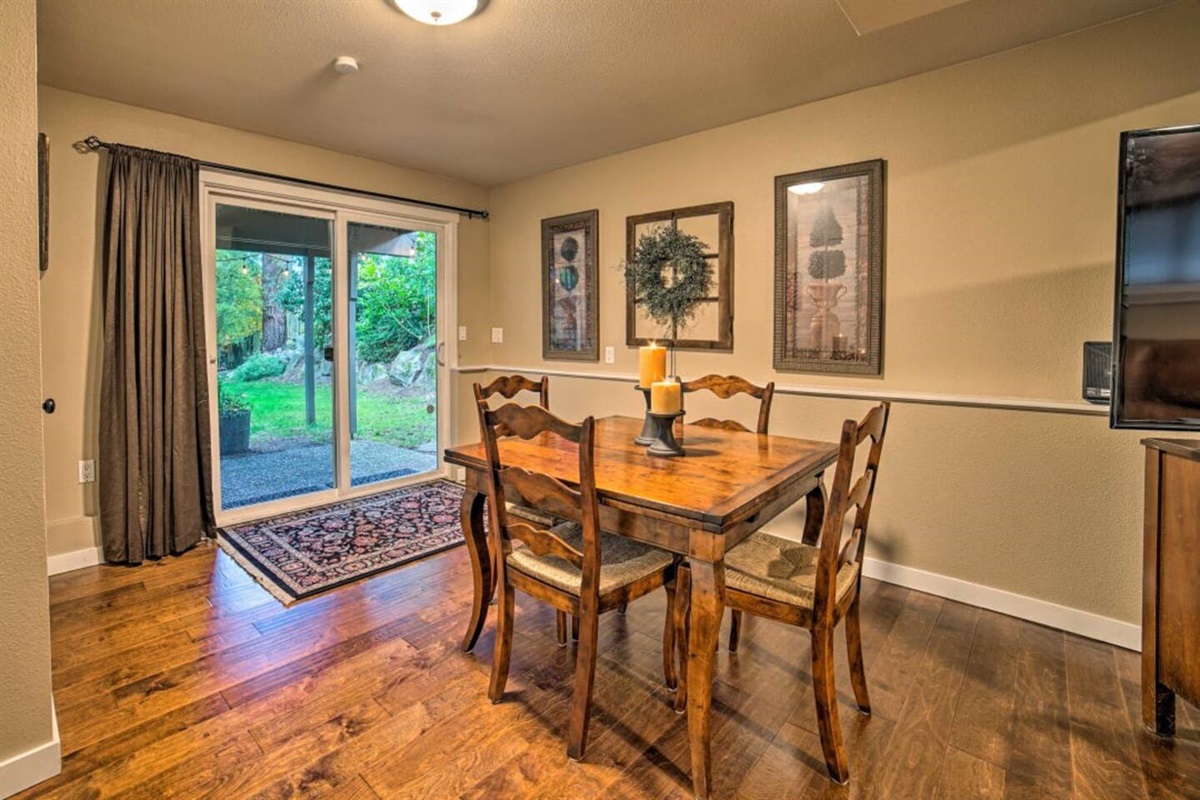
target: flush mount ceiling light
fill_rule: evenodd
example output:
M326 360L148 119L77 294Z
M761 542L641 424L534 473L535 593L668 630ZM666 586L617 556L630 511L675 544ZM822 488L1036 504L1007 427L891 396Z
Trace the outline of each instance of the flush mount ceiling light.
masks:
M427 24L441 26L451 25L465 20L477 11L480 5L479 0L392 0L398 9L414 20Z

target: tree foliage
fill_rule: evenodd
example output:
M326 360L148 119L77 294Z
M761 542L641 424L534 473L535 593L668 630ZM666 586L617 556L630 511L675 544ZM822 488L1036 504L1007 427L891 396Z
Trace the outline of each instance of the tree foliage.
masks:
M436 235L429 233L419 232L414 234L415 254L412 258L367 253L360 255L358 263L358 296L356 320L357 354L362 361L375 363L392 361L399 352L411 349L433 338L436 328Z
M242 341L261 330L262 314L262 254L228 250L216 250L216 287L217 343L221 347Z

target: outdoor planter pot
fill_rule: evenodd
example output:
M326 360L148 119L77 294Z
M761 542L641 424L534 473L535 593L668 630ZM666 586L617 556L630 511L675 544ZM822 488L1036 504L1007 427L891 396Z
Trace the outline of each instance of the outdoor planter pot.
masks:
M239 410L220 414L219 427L220 451L221 456L243 453L248 451L250 446L250 429L251 409Z

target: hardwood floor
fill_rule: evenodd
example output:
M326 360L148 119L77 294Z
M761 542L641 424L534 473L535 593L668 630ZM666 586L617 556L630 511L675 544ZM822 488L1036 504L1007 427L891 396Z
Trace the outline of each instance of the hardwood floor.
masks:
M336 798L340 800L475 798L683 798L689 796L686 720L674 714L661 677L660 643L664 597L649 598L602 620L591 735L584 764L565 758L565 735L573 674L573 646L557 647L552 609L518 597L509 694L499 706L486 701L494 629L491 619L473 655L457 651L472 597L467 553L457 549L284 609L220 551L208 546L181 557L137 568L95 567L51 578L54 683L64 759L62 774L19 798ZM1177 740L1160 740L1140 728L1139 662L1136 654L896 586L864 581L863 647L875 716L867 720L855 713L841 631L837 659L838 695L852 778L845 788L826 780L811 689L807 632L746 617L738 655L721 648L714 691L713 754L717 797L742 800L799 798L1082 799L1196 800L1200 795L1200 713L1181 704Z

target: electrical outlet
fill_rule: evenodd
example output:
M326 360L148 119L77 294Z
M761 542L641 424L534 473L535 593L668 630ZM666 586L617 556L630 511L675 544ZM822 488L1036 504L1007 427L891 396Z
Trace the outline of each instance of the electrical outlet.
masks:
M495 327L491 329L491 343L503 343L503 328Z
M615 360L614 348L611 346L605 346L605 363L609 364L613 364Z
M80 460L78 463L78 480L80 484L95 482L95 460Z
M458 337L459 341L466 341L468 337L467 328L466 326L459 326L458 331Z

